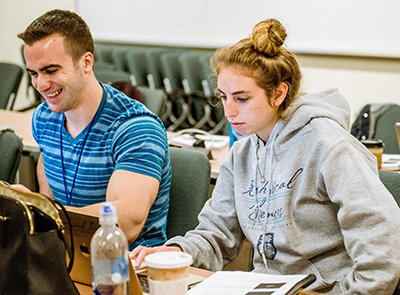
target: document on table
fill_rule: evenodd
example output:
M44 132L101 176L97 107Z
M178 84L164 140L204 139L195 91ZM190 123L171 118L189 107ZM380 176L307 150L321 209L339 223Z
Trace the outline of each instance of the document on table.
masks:
M383 169L392 170L400 170L400 154L383 154L382 157L382 167Z
M194 133L184 133L180 134L179 132L169 138L169 144L175 145L195 147L200 145L207 149L221 149L225 147L229 142L229 136L217 135L197 133L193 132Z
M304 288L316 280L315 275L271 275L258 273L237 271L219 271L206 279L188 291L187 295L288 295L295 294L302 288Z

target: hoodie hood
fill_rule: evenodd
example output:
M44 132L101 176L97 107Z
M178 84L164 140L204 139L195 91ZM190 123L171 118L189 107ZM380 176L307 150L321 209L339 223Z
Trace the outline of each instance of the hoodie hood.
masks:
M295 100L292 104L286 111L283 118L279 119L270 135L267 145L272 144L275 140L282 142L289 140L294 132L295 132L307 125L312 120L318 118L324 118L332 120L338 123L343 128L348 131L350 127L350 107L346 99L339 92L336 88L332 88L316 93L309 94L302 96ZM254 134L251 137L251 141L255 144L259 141L258 135Z
M317 93L309 94L300 97L296 100L293 103L288 109L284 119L282 120L287 123L285 128L281 133L281 137L285 137L308 124L312 120L316 118L325 118L333 120L346 130L349 130L350 122L350 107L346 99L339 93L337 89L334 88L323 91Z

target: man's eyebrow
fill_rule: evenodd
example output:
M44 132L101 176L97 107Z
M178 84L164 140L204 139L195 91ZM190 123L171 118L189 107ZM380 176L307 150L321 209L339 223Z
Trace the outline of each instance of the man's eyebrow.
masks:
M52 64L48 65L44 67L39 69L39 71L44 71L50 68L61 68L61 65L55 64ZM34 72L34 71L27 67L26 70L26 71L30 72Z

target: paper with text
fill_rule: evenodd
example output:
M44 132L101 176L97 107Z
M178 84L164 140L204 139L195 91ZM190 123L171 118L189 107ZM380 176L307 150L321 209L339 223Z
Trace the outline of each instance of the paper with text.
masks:
M249 272L235 271L219 271L188 291L188 295L275 295L296 294L298 290L312 283L315 279L315 275L272 275Z

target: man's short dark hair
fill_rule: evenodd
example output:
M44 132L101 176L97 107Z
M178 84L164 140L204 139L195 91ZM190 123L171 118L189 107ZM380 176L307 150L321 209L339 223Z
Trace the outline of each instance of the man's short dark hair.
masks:
M55 9L44 14L36 19L27 27L25 31L16 36L21 39L28 45L32 45L36 42L53 34L59 34L64 37L66 49L76 63L86 52L90 52L94 55L94 42L89 28L85 21L77 14L71 11Z

